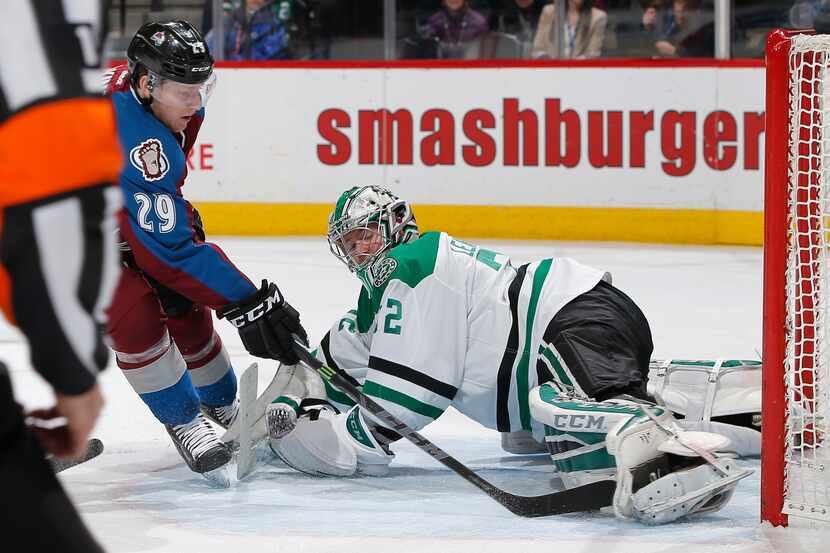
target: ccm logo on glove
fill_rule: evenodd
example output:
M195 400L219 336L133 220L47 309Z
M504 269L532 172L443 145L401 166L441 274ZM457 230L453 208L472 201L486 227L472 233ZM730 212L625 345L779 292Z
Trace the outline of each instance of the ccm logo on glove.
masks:
M240 328L255 321L271 310L274 306L283 304L283 298L277 287L272 286L270 290L271 294L265 297L262 303L256 305L250 310L236 317L228 319L235 327Z
M218 313L219 317L228 319L237 329L243 344L249 353L258 357L275 359L290 366L300 361L294 351L295 344L294 339L295 334L304 344L307 344L307 335L300 322L299 314L284 298L275 284L263 280L261 288L250 297L240 302L228 305Z

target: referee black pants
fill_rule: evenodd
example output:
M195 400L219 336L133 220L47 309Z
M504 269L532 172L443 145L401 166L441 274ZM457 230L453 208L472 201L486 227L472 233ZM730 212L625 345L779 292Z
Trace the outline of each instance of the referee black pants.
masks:
M6 544L17 543L19 551L30 553L103 553L103 549L94 539L84 524L45 457L45 453L36 438L25 425L21 407L14 401L10 379L5 366L0 362L0 498L0 534Z

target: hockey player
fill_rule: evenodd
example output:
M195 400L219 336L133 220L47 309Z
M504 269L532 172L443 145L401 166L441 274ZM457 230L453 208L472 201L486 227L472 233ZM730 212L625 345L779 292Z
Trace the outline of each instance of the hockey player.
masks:
M126 266L111 308L108 332L118 363L130 384L166 429L189 468L227 485L222 467L232 458L229 448L220 441L205 416L226 427L233 421L238 409L236 378L227 352L213 326L210 308L237 326L243 343L250 354L289 363L298 362L290 346L292 332L305 336L297 311L286 302L275 284L263 280L259 290L213 243L207 242L199 215L181 193L187 174L186 159L196 139L215 80L213 60L199 32L186 21L144 24L137 32L127 49L128 65L116 68L107 85L116 111L119 135L127 161L119 179L126 204L119 220Z
M662 450L691 452L667 441L666 433L657 425L670 425L673 420L667 409L652 405L645 390L653 341L647 320L635 303L611 283L609 274L566 258L550 258L514 267L508 257L437 232L419 235L410 206L382 187L354 187L341 195L329 220L328 238L332 251L363 283L356 308L335 324L321 342L318 355L327 365L345 370L362 385L362 391L415 430L428 425L451 406L485 426L503 432L529 432L538 443L545 443L565 485L570 488L606 479L618 482L613 504L617 514L656 524L721 508L732 494L737 477L725 478L699 458L681 463ZM341 414L306 393L288 390L268 410L268 424L274 450L288 464L301 471L319 475L385 474L393 456L387 445L399 437L357 406ZM344 396L329 388L327 399L346 403ZM718 435L706 434L698 440L723 445ZM657 496L670 502L654 504Z
M30 349L31 364L55 394L54 406L24 414L12 395L11 379L4 364L0 363L0 487L3 495L0 524L4 532L4 550L21 549L33 552L95 553L103 550L90 533L54 473L45 452L68 459L81 456L105 402L96 375L107 366L108 351L103 341L103 318L118 276L117 249L113 233L121 196L115 185L122 162L111 104L100 93L96 77L100 74L100 49L104 11L100 2L73 0L51 3L28 0L5 0L0 21L0 271L0 307L7 319L21 330Z

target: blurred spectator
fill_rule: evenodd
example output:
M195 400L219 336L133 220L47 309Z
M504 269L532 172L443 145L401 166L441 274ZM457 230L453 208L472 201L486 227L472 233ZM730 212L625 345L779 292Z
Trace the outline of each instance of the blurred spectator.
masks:
M532 43L538 26L539 20L544 4L544 0L505 0L503 8L497 18L496 30L498 31L516 36L519 41L523 43Z
M434 40L438 42L439 57L448 58L459 58L468 57L468 50L475 40L488 31L488 26L486 18L468 5L468 0L443 0L443 7L429 18L421 31L422 36L427 40Z
M201 30L204 37L213 27L213 16L214 0L204 0L202 15L202 23ZM222 6L223 12L228 12L232 10L234 3L226 0L222 2Z
M826 0L796 0L789 12L789 23L791 27L799 29L809 28L813 27L816 17L820 15L830 13L830 1Z
M291 17L291 2L284 0L248 0L239 7L232 9L224 15L224 60L278 60L291 58L290 39L287 24ZM214 51L216 41L212 30L206 38L209 48Z
M533 46L532 54L534 58L573 59L586 59L600 57L607 23L607 13L593 6L595 0L568 0L562 45L563 51L559 50L559 33L563 26L556 21L555 7L553 3L546 6L542 10Z
M663 57L712 57L714 53L714 37L711 13L704 13L700 8L700 0L673 0L671 9L657 4L647 5L643 15L643 28L654 37L654 43L655 55Z
M335 12L337 0L293 0L291 15L292 22L289 27L293 54L298 57L298 50L301 50L301 58L306 59L327 59L331 57L331 49L332 41L331 28L337 15Z

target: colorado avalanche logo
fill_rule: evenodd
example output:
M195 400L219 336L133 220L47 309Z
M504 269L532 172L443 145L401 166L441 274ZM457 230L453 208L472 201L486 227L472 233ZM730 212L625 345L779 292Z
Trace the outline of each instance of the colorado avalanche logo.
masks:
M144 179L148 181L156 181L162 179L167 173L169 169L169 162L163 150L162 144L156 139L149 139L134 147L130 152L130 161L135 168L142 172Z
M151 37L152 42L157 46L161 46L161 45L165 40L165 35L163 31L159 31L154 34Z

